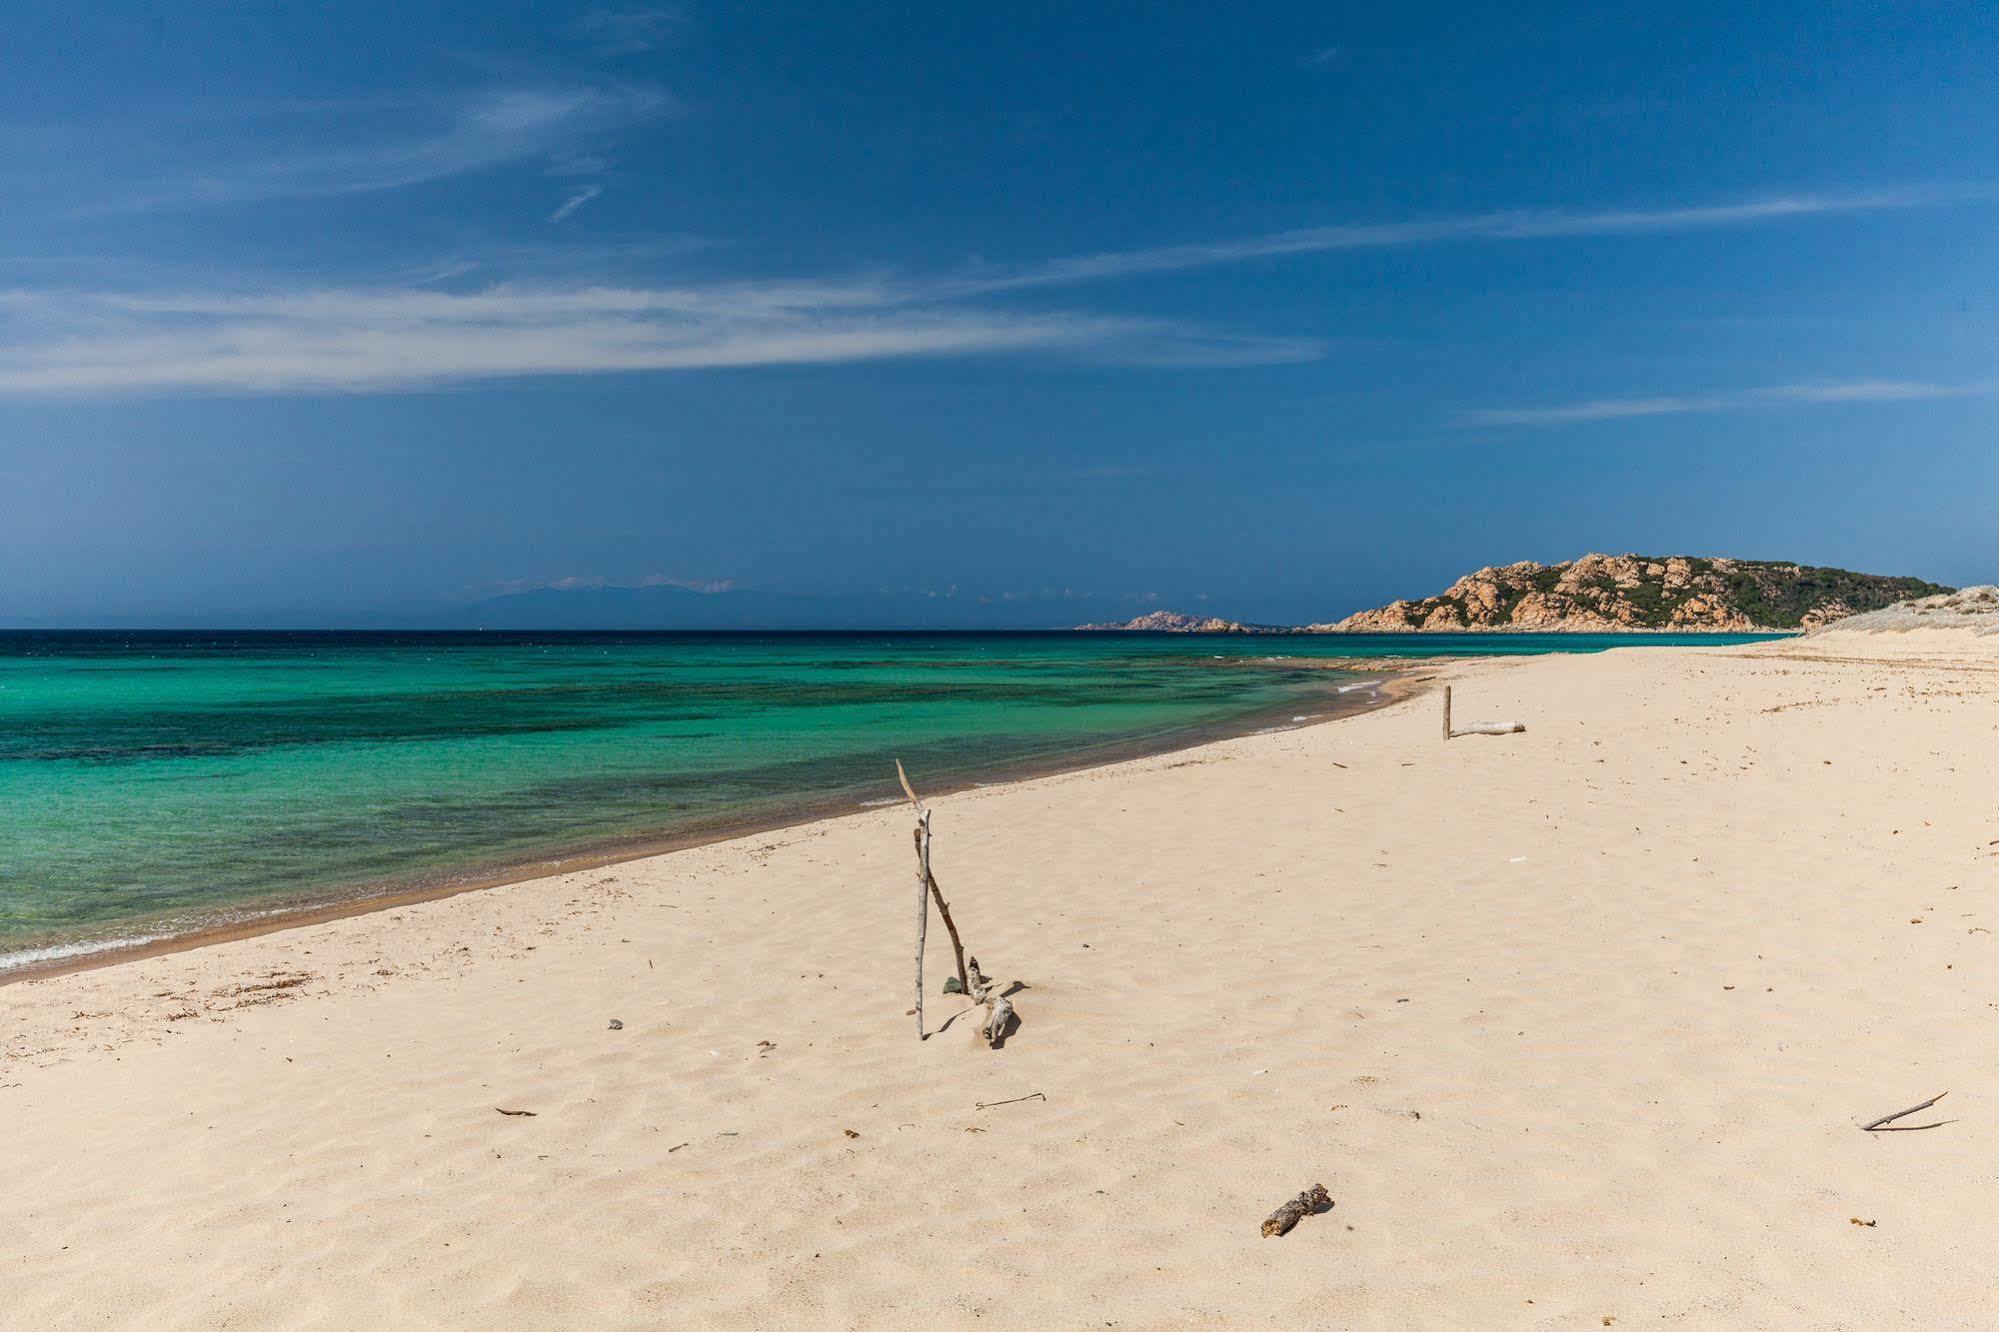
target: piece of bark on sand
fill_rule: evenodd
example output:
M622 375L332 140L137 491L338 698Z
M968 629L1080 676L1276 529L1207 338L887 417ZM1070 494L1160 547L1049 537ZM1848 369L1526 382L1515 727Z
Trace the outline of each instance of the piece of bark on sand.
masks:
M1016 1019L1016 1014L1008 998L1001 994L994 994L988 1001L988 1014L978 1031L989 1047L1000 1048Z
M1282 1236L1289 1232L1304 1216L1331 1209L1334 1204L1323 1185L1315 1184L1275 1210L1262 1224L1263 1237Z

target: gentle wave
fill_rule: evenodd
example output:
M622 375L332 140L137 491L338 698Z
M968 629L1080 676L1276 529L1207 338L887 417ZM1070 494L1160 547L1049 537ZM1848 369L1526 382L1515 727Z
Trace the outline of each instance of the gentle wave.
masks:
M175 931L124 936L44 946L0 954L0 973L46 963L139 947L173 938Z

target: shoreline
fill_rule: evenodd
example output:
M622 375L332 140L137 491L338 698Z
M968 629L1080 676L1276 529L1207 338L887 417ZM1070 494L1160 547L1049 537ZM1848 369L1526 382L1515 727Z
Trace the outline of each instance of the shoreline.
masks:
M381 880L324 891L349 894L336 899L274 905L247 916L123 941L114 938L83 951L9 964L0 951L0 987L101 969L537 880L608 867L850 816L902 801L858 802L839 796L788 805L781 813L722 818L673 833L584 846L568 852L451 871L445 881L396 886ZM1385 659L1372 665L1382 678L1352 681L1357 702L1352 708L1337 706L1348 694L1333 693L1331 710L1305 714L1306 720L1275 723L1277 716L1296 717L1292 703L1275 710L1259 710L1228 721L1172 729L1135 740L1103 742L1066 751L1047 762L1020 760L999 766L991 780L946 781L922 792L926 798L1000 787L1194 749L1218 741L1320 725L1383 709L1421 692L1420 659ZM130 929L165 928L159 922L131 921ZM19 951L65 947L59 944L28 944ZM1314 669L1356 669L1344 658L1338 667L1314 665Z
M1119 627L1078 627L1067 632L1141 637L1234 639L1258 637L1351 638L1421 636L1455 636L1569 637L1645 635L1674 635L1686 637L1714 637L1729 636L1762 641L1799 637L1811 631L1800 628L1743 628L1700 626L1612 626L1536 627L1509 625L1458 625L1429 628L1417 624L1398 629L1354 629L1277 626L1252 626L1225 630L1131 629Z

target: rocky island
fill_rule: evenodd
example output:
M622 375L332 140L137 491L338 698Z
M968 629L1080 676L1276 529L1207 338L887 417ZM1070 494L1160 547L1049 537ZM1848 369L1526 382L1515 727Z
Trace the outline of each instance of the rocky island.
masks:
M1909 599L1946 594L1953 589L1914 578L1882 576L1785 562L1699 557L1588 554L1574 561L1547 565L1530 561L1484 568L1465 576L1434 597L1397 601L1332 622L1285 630L1160 610L1122 624L1094 624L1083 628L1178 632L1362 632L1461 631L1622 632L1653 630L1685 632L1805 631Z
M1213 617L1192 616L1173 611L1162 610L1148 613L1127 621L1095 623L1076 626L1077 631L1113 631L1191 633L1226 633L1291 632L1283 627L1253 626L1234 621Z

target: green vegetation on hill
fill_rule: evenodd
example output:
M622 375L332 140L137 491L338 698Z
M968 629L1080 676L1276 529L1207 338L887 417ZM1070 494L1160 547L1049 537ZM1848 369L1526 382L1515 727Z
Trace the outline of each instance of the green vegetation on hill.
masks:
M1478 570L1438 595L1357 614L1337 627L1349 629L1622 629L1793 630L1950 590L1917 578L1881 576L1777 561L1748 561L1720 558L1595 554L1552 566L1528 562Z
M1735 570L1723 575L1731 604L1758 623L1778 628L1796 628L1813 608L1834 601L1844 603L1853 614L1878 609L1898 602L1950 592L1951 588L1910 577L1888 577L1862 574L1835 568L1779 565L1761 562L1744 562ZM1781 577L1757 576L1763 570L1780 571Z

